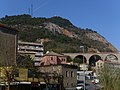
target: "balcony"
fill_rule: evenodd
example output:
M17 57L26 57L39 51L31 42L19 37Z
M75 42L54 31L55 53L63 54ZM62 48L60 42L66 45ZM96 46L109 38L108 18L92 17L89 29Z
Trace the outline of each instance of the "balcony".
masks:
M43 51L44 50L43 47L39 47L31 46L18 46L18 50L23 49L27 50L31 50L32 52L32 50L37 51Z
M35 61L41 61L43 59L39 57L35 57L34 60Z
M35 62L34 65L36 66L40 66L40 63L39 62Z
M41 53L36 53L35 56L43 56L43 52L39 52Z

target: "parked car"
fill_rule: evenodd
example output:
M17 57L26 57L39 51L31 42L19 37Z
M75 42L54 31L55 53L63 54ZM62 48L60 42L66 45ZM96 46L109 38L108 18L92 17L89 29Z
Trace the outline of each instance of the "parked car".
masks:
M92 83L95 84L99 83L99 79L94 79L93 78Z
M76 87L76 90L83 90L84 89L84 85L80 84L79 83Z
M82 80L77 80L77 84L80 84L78 85L83 84L84 84L84 81Z

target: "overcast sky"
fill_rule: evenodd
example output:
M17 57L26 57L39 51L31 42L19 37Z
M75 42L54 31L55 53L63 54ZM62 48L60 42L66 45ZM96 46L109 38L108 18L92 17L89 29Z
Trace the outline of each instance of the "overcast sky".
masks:
M54 15L60 16L69 20L76 26L82 28L88 28L98 32L99 33L104 37L111 43L119 50L120 50L120 37L119 33L120 27L120 0L0 0L0 18L4 17L6 15L10 16L12 15L29 14L29 9L33 4L33 17L49 17L56 16Z

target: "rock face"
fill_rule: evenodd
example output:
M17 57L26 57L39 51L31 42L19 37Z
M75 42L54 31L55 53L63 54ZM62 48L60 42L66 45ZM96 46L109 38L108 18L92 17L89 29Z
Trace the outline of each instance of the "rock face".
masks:
M60 33L58 34L63 34L69 37L74 37L74 34L66 29L63 28L58 25L57 25L53 23L49 22L50 23L45 23L45 28L46 28L51 31L55 33L56 32Z
M97 41L103 43L103 45L106 47L103 48L104 52L106 48L109 48L113 51L117 51L117 50L112 44L108 42L105 38L95 31L94 31L89 30L85 32L84 35L84 37L85 35L87 39L88 38L94 41ZM46 28L51 31L53 32L57 32L61 34L63 34L69 37L78 39L78 40L82 37L78 34L74 34L76 33L72 31L70 31L61 27L60 26L53 23L49 23L51 22L45 24L45 28ZM98 52L97 49L96 52ZM89 49L91 49L90 47Z
M82 52L79 47L79 46L84 45L85 47L85 52L117 52L117 49L102 36L98 33L97 32L87 28L88 29L82 29L75 26L68 20L57 16L50 18L33 18L29 15L20 15L16 16L6 16L5 18L1 18L1 20L0 22L8 25L15 28L19 29L19 39L23 41L39 42L42 38L42 41L44 41L45 48L46 52L48 50L52 50L58 52Z

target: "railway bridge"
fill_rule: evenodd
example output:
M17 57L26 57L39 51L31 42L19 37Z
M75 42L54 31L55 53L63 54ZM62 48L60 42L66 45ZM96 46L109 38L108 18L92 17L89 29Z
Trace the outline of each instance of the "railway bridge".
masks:
M81 60L84 60L85 63L90 65L94 64L95 66L95 62L99 60L108 60L118 62L120 63L120 53L118 52L103 52L101 53L62 53L65 55L69 56L73 59L78 58Z

